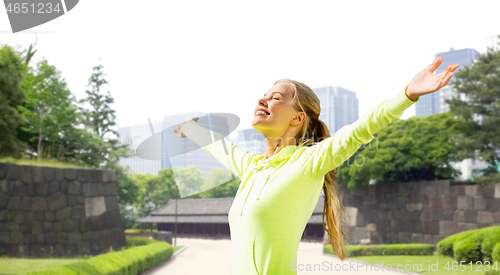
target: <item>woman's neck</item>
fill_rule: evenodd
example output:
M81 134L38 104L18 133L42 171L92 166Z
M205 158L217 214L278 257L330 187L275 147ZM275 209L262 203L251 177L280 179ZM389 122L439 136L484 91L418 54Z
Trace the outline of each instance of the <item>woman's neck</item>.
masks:
M265 137L266 143L266 149L265 151L263 160L265 160L274 156L279 153L282 149L289 145L295 145L295 139L290 137L288 138L279 137L275 138ZM284 142L287 141L289 142Z

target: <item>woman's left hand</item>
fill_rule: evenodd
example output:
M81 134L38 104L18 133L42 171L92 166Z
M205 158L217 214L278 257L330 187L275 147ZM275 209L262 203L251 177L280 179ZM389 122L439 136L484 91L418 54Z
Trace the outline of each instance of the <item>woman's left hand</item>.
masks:
M447 85L449 81L454 74L455 69L459 67L459 64L448 65L446 70L438 74L433 74L436 69L440 66L443 60L443 57L437 57L431 65L416 75L412 80L408 86L406 93L411 100L416 101L418 97L422 95L429 94L438 90Z

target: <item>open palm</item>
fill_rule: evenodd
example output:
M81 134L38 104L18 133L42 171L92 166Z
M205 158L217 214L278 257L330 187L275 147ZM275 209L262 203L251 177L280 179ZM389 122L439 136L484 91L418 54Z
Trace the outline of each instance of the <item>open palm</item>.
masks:
M459 64L448 65L446 70L438 74L433 74L436 69L440 66L443 60L443 57L437 57L431 65L419 73L413 78L408 87L407 92L408 96L416 98L422 95L428 94L436 91L447 85L449 81L454 74L455 69L459 67Z

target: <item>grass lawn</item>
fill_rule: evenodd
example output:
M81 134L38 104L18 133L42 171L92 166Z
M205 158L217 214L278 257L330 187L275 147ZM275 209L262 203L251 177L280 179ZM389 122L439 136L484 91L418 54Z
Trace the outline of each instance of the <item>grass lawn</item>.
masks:
M59 259L55 258L43 259L16 258L0 257L0 274L24 274L35 271L45 268L49 266L58 265L64 265L82 261L88 258L85 257L79 258L63 258Z
M399 269L405 272L405 264L406 266L406 271L419 274L440 275L438 274L449 275L482 275L490 268L496 267L500 271L500 266L489 266L478 264L467 264L463 263L461 268L459 263L455 263L455 266L451 266L455 260L451 257L447 257L439 255L435 251L433 256L379 256L369 256L351 257L351 259L380 265L384 265L385 270L388 263L393 267L391 268L397 269L400 263ZM367 266L363 265L362 269L364 270ZM367 270L371 270L369 266Z
M0 163L9 163L21 165L43 166L53 167L66 168L88 169L92 169L99 170L99 168L94 168L87 166L68 163L61 162L56 160L46 159L36 160L38 159L16 159L8 157L0 159Z

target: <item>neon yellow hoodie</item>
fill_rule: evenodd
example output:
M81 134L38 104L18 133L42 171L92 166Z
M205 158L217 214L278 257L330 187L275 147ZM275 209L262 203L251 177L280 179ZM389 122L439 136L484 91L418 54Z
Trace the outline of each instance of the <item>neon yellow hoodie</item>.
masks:
M246 152L242 150L218 133L200 126L194 121L188 121L181 129L182 133L216 159L225 167L242 180L228 215L231 237L230 260L230 274L235 275L258 275L297 274L297 253L300 240L306 225L320 197L325 175L347 160L363 145L371 141L376 132L402 115L403 111L416 102L409 99L406 94L407 86L393 98L381 103L351 125L347 125L338 130L334 135L311 147L286 146L273 156L263 161L264 155ZM212 133L218 142L212 142ZM228 149L228 156L224 148Z

